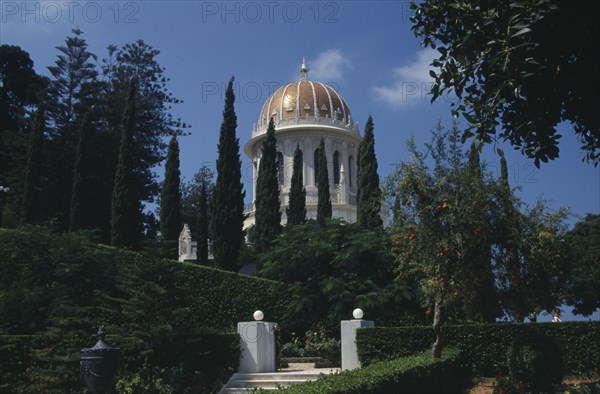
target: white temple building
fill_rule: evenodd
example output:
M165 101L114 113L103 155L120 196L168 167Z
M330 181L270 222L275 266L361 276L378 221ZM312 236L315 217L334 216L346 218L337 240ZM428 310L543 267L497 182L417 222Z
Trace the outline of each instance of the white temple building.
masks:
M283 85L269 97L264 104L257 123L253 126L251 139L245 144L244 151L253 163L253 201L246 213L245 229L255 224L255 212L256 184L260 159L262 154L262 144L265 137L270 118L273 118L277 142L282 224L288 222L285 211L289 203L289 194L293 169L293 157L295 149L299 145L303 159L303 180L306 191L306 207L308 219L316 219L318 195L317 186L317 151L322 137L324 139L328 168L331 201L333 216L353 223L357 219L356 184L358 146L361 140L358 124L354 122L348 105L342 96L332 87L308 78L308 68L304 61L300 69L301 75L300 80Z
M308 78L308 68L303 60L300 72L300 80L283 85L269 97L264 104L257 123L252 129L251 139L244 145L244 151L251 160L253 165L252 203L247 207L244 229L255 225L255 209L256 185L263 144L270 118L274 120L277 143L282 224L287 223L286 210L289 204L289 194L293 169L293 158L295 149L299 145L303 158L303 181L306 191L306 210L308 219L316 219L318 198L317 181L317 151L322 137L324 141L328 167L330 194L332 205L332 216L354 223L357 219L357 167L356 160L361 139L358 125L352 118L349 106L341 95L332 87ZM195 260L197 243L193 241L188 225L184 225L179 241L179 261Z

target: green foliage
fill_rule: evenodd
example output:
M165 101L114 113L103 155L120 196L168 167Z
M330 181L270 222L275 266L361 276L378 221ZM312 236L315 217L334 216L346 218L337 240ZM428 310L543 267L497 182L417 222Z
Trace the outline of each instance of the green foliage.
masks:
M598 101L597 86L600 79L598 59L594 49L599 46L599 21L593 15L598 14L598 4L590 2L582 8L569 3L554 1L513 0L499 3L479 1L474 2L456 1L449 4L442 0L430 0L422 2L411 2L413 30L424 46L438 50L439 56L432 63L430 74L435 80L432 89L432 102L447 93L454 93L459 99L452 104L454 116L460 114L471 124L463 134L463 141L475 135L478 141L489 143L497 138L509 140L513 146L535 161L536 165L558 157L560 136L557 132L557 125L563 121L571 121L586 159L598 165L600 158L600 126L597 113Z
M15 230L0 229L0 249L4 252L0 264L0 324L2 361L0 382L11 381L26 388L31 382L26 379L51 380L33 392L51 392L50 387L80 387L75 365L81 348L94 345L91 335L101 323L109 329L108 342L124 349L126 370L122 374L125 385L141 379L139 384L148 385L153 376L159 376L178 393L197 384L209 388L191 392L214 392L213 382L226 380L238 361L238 335L221 335L200 327L227 332L233 331L237 322L248 320L256 309L262 309L269 320L283 321L287 300L284 287L280 283L191 264L159 259L126 250L98 245L91 240L89 233L78 232L55 234L44 228L28 226ZM19 343L21 334L31 334L34 340L25 339ZM25 373L28 367L33 374Z
M38 108L34 120L34 125L31 133L27 158L27 164L25 170L25 177L23 189L23 198L20 224L31 224L36 222L41 217L41 193L40 186L41 182L42 150L44 140L45 120L45 113L43 108Z
M280 203L277 161L277 152L275 132L275 126L271 117L267 130L265 139L263 140L262 151L262 155L260 161L256 186L256 195L255 228L257 233L256 252L263 252L268 250L270 242L278 236L281 232L281 220Z
M398 274L410 282L417 283L423 294L423 308L431 309L436 302L447 316L460 319L491 322L503 314L512 316L517 322L529 313L552 309L561 304L567 268L568 255L564 240L568 210L563 208L553 212L542 199L532 209L522 209L508 183L505 159L501 159L502 176L498 181L485 171L485 163L480 163L478 146L473 144L467 156L460 144L457 126L446 132L439 123L433 133L432 141L422 150L417 149L411 138L407 144L413 160L398 167L386 182L388 201L393 210L394 251L398 260Z
M286 209L287 221L287 226L292 226L298 224L303 224L306 220L306 190L303 184L303 169L302 167L303 163L302 152L300 148L298 144L294 152L293 163L293 171L290 188L289 199L289 205Z
M547 337L539 335L525 335L521 334L515 340L509 349L507 356L508 358L508 365L511 379L518 382L522 382L527 390L535 393L540 392L550 392L554 384L562 383L563 372L562 357L559 348L555 342Z
M217 177L213 200L212 230L213 234L213 254L217 266L232 271L237 271L239 251L243 240L244 202L245 193L241 181L241 163L239 153L239 140L236 136L237 120L234 108L233 76L229 82L225 94L225 102L218 146L218 158L216 163Z
M137 110L136 106L137 94L137 87L134 81L131 81L129 87L121 129L121 140L119 151L118 162L114 182L111 204L111 245L116 246L134 247L138 245L141 236L140 229L140 224L137 219L141 211L141 206L140 201L136 199L135 193L132 188L131 180L134 172L133 163L133 154L134 144L133 135L136 123Z
M314 222L293 226L272 243L269 251L259 256L262 266L260 275L286 283L288 290L289 303L285 318L297 332L303 332L321 322L330 327L337 327L341 319L350 317L353 309L359 307L367 311L367 317L374 320L398 317L402 309L414 295L403 281L394 281L394 261L389 252L389 238L383 230L373 231L364 229L357 225L336 220L327 220L321 225Z
M381 394L386 393L395 394L399 392L420 393L437 393L460 392L464 388L466 372L462 367L460 353L455 350L448 350L442 358L434 359L427 355L417 355L373 364L360 369L353 370L331 375L324 375L315 381L293 386L285 390L286 393L298 393L307 394L311 393L326 394L342 393L347 394Z
M213 393L217 391L236 365L239 357L239 337L235 334L219 334L208 332L196 332L192 334L169 334L157 335L150 341L143 341L125 332L108 335L106 342L122 349L124 353L123 368L119 375L117 386L118 392L145 393ZM0 352L3 362L0 368L0 390L10 388L10 393L80 393L83 387L77 366L81 349L93 346L95 339L89 335L62 335L58 333L47 332L39 335L0 335Z
M509 324L505 323L485 324L448 325L444 328L448 345L459 349L463 352L465 360L469 360L474 373L486 376L491 376L498 372L506 372L508 367L506 353L516 338L522 335L539 335L551 338L558 346L563 358L565 372L576 374L584 374L593 371L600 362L600 345L596 339L600 332L600 322L570 322L557 324ZM357 331L357 343L359 359L365 366L377 361L392 359L421 352L428 348L436 337L430 326L412 327L384 327L361 329Z
M490 223L493 180L481 170L477 148L473 146L469 159L464 153L458 139L458 130L456 124L446 132L438 122L431 141L421 152L410 139L407 144L413 160L398 167L387 180L387 191L393 211L394 252L398 258L398 275L418 285L423 295L422 301L424 308L430 309L436 304L434 321L443 321L442 316L454 315L459 318L480 321L492 321L501 314L496 297L491 264L492 241ZM425 159L432 156L432 165Z
M340 340L330 336L324 326L321 325L315 329L306 331L303 338L298 338L292 333L291 341L282 345L282 355L286 357L321 357L326 359L335 365L339 365L341 358L341 344Z
M2 193L0 225L13 227L18 225L21 219L22 199L24 192L24 175L26 171L28 153L31 143L32 117L26 115L35 113L39 104L44 99L48 78L37 75L33 67L33 62L28 53L17 46L7 45L0 45L0 164L0 181L1 185L10 189L9 193Z
M171 241L177 241L182 228L181 213L180 173L179 146L176 135L173 135L169 143L167 159L165 166L165 176L162 187L160 202L160 212L161 234L164 240Z
M208 203L207 185L203 183L200 189L197 217L197 248L196 252L197 256L197 261L199 264L206 265L208 261L209 248L208 250L209 228Z
M566 238L570 253L571 271L568 278L567 285L567 299L570 305L575 305L574 312L578 314L589 315L600 307L600 266L600 214L587 214L580 222L576 223L573 229L567 233Z
M317 216L317 220L320 224L324 224L325 220L332 218L332 206L330 197L328 168L327 167L327 159L325 150L325 146L323 138L321 138L318 150L318 170L317 179L318 195Z
M379 177L377 172L378 164L375 153L374 128L372 117L370 115L365 126L364 136L359 146L358 151L357 165L358 169L357 194L357 221L363 228L370 229L374 229L382 226L383 222L381 218L381 204L382 194L379 185Z

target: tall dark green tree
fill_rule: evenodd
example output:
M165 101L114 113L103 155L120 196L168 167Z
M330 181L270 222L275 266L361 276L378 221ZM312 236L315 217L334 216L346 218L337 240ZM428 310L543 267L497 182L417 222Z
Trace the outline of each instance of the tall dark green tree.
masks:
M523 217L517 206L518 202L515 198L509 182L508 166L503 151L497 150L500 157L500 178L497 184L495 201L498 211L494 226L494 254L495 268L498 273L498 279L501 301L507 313L516 321L523 321L526 312L535 312L530 309L521 273L522 249Z
M73 29L73 36L67 37L65 45L57 47L59 54L54 66L47 67L52 76L48 89L48 124L51 137L49 143L49 147L52 152L49 164L52 182L51 187L46 194L48 214L58 219L58 223L62 228L67 229L69 224L71 194L73 183L73 166L79 139L77 126L81 121L85 113L102 101L101 97L103 84L99 81L95 62L96 56L89 51L87 42L82 37L82 31L78 29Z
M0 186L10 188L10 193L2 193L0 204L0 214L4 217L0 221L6 226L13 227L21 221L21 211L23 204L23 175L26 171L28 152L30 146L33 123L33 117L28 115L36 112L37 107L44 97L48 78L37 75L34 69L34 65L28 53L17 46L7 45L0 45Z
M239 140L236 136L237 118L234 108L235 96L233 90L233 84L234 78L232 77L229 82L225 94L225 102L218 146L218 158L216 163L217 177L214 194L212 224L214 241L213 242L214 258L217 266L229 270L236 270L240 247L243 240L244 202L245 193L241 181L241 163L239 153Z
M209 249L208 251L209 229L208 202L207 184L203 182L200 187L200 191L197 218L197 249L196 254L198 263L204 265L208 264L208 257Z
M330 197L329 180L324 139L321 138L318 150L318 173L317 178L318 194L317 217L318 223L323 224L327 218L329 220L332 216L332 205Z
M81 122L79 130L79 140L76 151L75 160L73 168L73 181L71 195L69 222L69 231L74 231L84 227L85 218L91 213L89 210L89 204L86 204L87 198L86 194L90 194L92 186L89 181L89 159L88 155L89 143L89 132L88 128L90 124L89 119L89 113L86 113Z
M360 226L366 229L374 229L382 226L383 222L381 218L381 202L382 194L379 186L378 165L375 153L374 128L372 117L370 115L365 126L364 135L359 147L357 163L358 169L357 196L357 220Z
M262 151L259 167L256 190L256 211L255 215L257 236L256 249L259 253L267 250L270 243L275 237L281 233L281 218L277 161L277 156L275 130L273 120L271 117L267 130L265 139L263 140Z
M137 82L139 94L137 105L137 124L133 137L135 142L132 153L132 163L135 169L131 184L132 191L140 201L153 202L159 196L161 189L152 169L166 159L167 144L163 141L175 134L182 135L184 129L190 127L179 119L173 117L171 111L172 106L183 102L174 97L168 88L169 79L166 75L166 69L157 61L160 51L147 44L141 39L118 48L113 45L108 47L108 56L101 69L109 82L106 95L106 116L108 124L118 131L122 116L127 90L127 81L133 80ZM147 217L141 215L138 220L145 221Z
M598 284L600 281L600 214L587 214L582 220L575 224L574 228L567 234L567 240L571 253L571 271L567 281L567 302L571 305L575 306L574 313L586 315L592 315L600 306L600 290Z
M161 233L163 238L168 241L176 241L182 228L181 212L180 177L180 170L179 147L176 135L173 135L169 143L166 165L165 166L165 176L162 187L160 203L160 217Z
M298 144L294 152L293 163L293 172L291 180L289 199L289 205L286 209L287 221L287 226L291 226L299 224L303 224L306 220L306 191L303 182L303 173L302 152L300 148Z
M128 92L122 123L118 162L115 177L111 203L111 243L113 246L128 247L134 247L138 245L141 235L141 226L139 220L141 213L141 203L136 198L131 188L131 180L133 176L132 152L133 146L133 134L136 124L136 110L137 89L135 82L131 82Z
M489 322L494 322L501 312L498 306L498 296L495 290L495 282L491 265L492 257L492 238L489 223L489 219L491 208L490 188L485 182L482 171L478 145L474 143L470 148L468 160L464 167L464 182L458 181L454 186L457 191L455 201L458 202L460 213L456 217L459 223L459 227L463 228L460 263L456 270L464 270L465 287L472 291L463 291L462 303L466 319L474 321Z
M23 196L21 216L21 224L27 224L34 223L40 219L41 211L41 189L40 191L41 183L42 149L43 145L45 124L45 117L44 110L41 106L37 111L34 120L34 124L31 135L30 143L25 171L25 181L23 191Z

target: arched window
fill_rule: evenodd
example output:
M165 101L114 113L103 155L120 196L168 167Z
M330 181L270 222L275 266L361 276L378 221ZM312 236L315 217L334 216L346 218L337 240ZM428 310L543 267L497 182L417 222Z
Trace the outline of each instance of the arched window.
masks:
M333 155L333 171L334 185L338 185L340 182L340 155L338 151L335 151Z
M277 152L277 165L278 181L280 185L284 185L284 158L282 153L281 152Z
M319 164L319 149L317 148L314 152L314 182L316 188L318 185Z
M348 179L349 187L352 188L353 188L353 178L354 172L353 174L354 164L354 160L353 156L350 156L348 160L348 169L347 171L348 175Z

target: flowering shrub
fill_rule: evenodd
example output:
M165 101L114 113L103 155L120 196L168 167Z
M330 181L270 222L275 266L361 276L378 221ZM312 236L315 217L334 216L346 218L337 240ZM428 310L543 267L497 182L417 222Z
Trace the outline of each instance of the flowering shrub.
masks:
M509 377L497 376L494 386L493 390L493 394L525 394L525 386L523 382L516 383L511 379Z
M299 338L292 332L292 341L283 345L282 348L282 355L288 357L323 357L334 363L340 361L340 354L341 350L340 345L340 341L328 335L324 327L320 327L316 329L306 331L303 339Z

